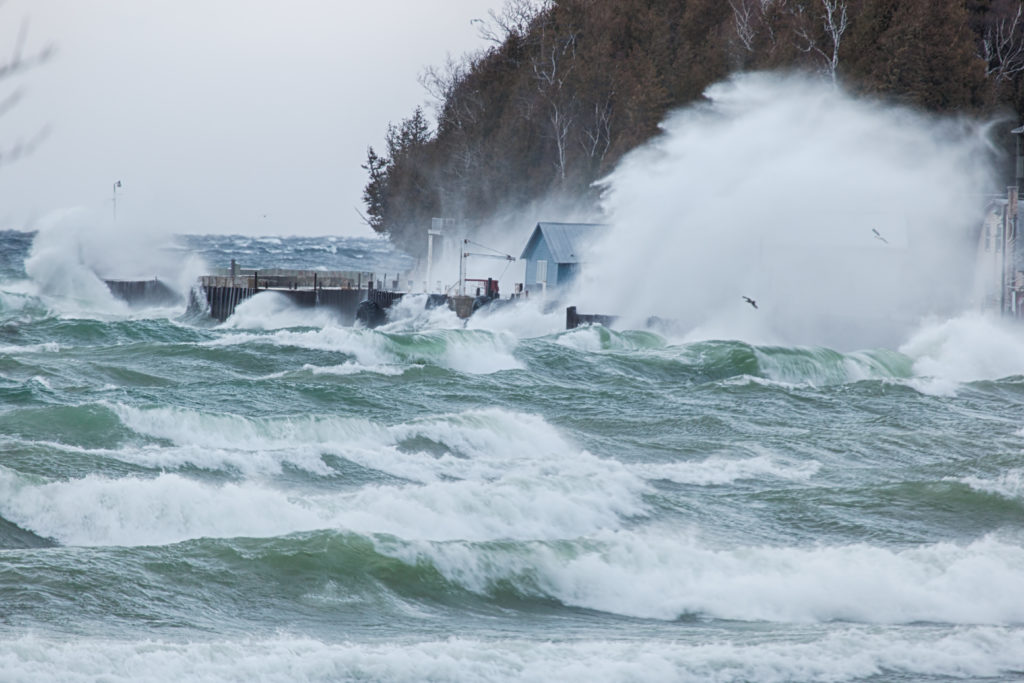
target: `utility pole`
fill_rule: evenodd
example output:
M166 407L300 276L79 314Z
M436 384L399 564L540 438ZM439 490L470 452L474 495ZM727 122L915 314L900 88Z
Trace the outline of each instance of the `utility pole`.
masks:
M122 182L119 180L113 183L112 206L113 216L113 220L116 224L117 216L116 206L117 198L117 190L122 187Z
M459 273L459 277L458 296L464 296L465 267L466 249L469 243L469 240L464 238L462 242L462 247L460 250Z

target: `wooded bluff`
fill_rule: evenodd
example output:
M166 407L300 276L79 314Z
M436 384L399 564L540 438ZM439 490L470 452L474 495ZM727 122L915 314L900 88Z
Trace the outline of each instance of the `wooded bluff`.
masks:
M738 71L774 70L795 71L830 80L851 92L928 111L1005 120L1006 134L994 135L994 143L1009 150L1024 102L1024 4L1021 0L542 0L509 0L480 27L489 48L423 71L420 81L437 102L437 124L434 130L421 108L387 131L384 151L369 149L365 168L370 176L363 195L369 225L412 255L425 249L425 232L433 216L481 224L509 209L541 201L569 201L584 209L597 207L595 183L627 152L654 137L668 110L698 102L708 86Z

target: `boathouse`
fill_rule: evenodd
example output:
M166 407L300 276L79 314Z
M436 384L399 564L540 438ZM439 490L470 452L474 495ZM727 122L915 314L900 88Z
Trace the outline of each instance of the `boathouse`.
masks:
M587 249L598 237L604 234L608 226L601 224L540 222L535 227L520 257L525 263L524 285L527 292L537 292L562 287L573 281L579 272Z

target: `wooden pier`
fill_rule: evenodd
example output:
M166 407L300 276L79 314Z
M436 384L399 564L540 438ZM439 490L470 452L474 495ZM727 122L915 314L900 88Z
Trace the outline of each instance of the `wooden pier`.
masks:
M264 271L234 268L221 274L204 276L199 279L199 289L205 302L196 302L207 307L213 319L223 322L233 314L240 303L261 292L270 291L283 295L300 307L325 307L338 315L340 324L352 325L355 321L361 304L368 301L385 310L402 298L404 293L383 288L384 282L368 272L292 270L276 269Z
M336 315L340 324L351 325L358 321L370 328L385 323L387 309L406 294L398 290L399 280L378 279L372 272L268 269L240 269L233 260L231 269L222 269L214 274L202 276L189 296L188 309L195 313L207 313L219 322L224 322L234 314L241 303L262 292L274 292L285 297L299 308L327 308ZM478 287L477 296L434 294L427 296L426 309L445 305L465 320L479 309L510 303L516 299L499 299L494 281L488 278L484 295ZM161 297L173 297L173 303L182 301L176 293L158 280L140 281L106 280L107 285L115 295L133 305L151 305L164 302ZM582 319L599 318L603 316L577 316Z

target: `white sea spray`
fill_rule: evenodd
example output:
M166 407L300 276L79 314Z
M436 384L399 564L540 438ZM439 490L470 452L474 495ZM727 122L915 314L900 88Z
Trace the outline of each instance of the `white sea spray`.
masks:
M707 102L674 113L662 124L664 134L626 156L603 182L604 203L612 230L591 252L582 282L571 298L584 311L624 315L626 325L636 325L652 314L672 319L692 331L690 339L740 339L759 344L812 344L850 350L898 343L925 315L958 313L967 304L974 263L971 235L982 218L981 198L994 186L983 126L952 120L941 120L849 95L822 82L772 74L744 74L708 88ZM744 303L742 295L757 300L758 310Z

